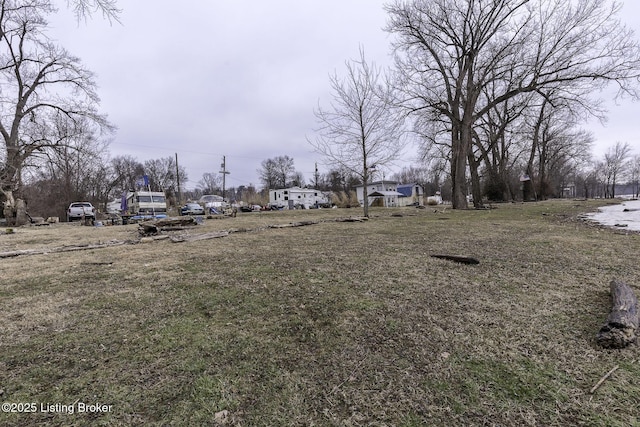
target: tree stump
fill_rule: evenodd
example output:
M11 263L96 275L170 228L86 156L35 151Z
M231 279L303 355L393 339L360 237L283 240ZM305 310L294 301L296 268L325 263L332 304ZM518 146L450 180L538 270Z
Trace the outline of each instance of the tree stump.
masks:
M623 348L636 341L636 332L638 328L639 320L637 308L637 298L630 286L625 283L615 280L610 283L610 289L612 300L612 309L605 323L597 334L597 341L599 345L605 348L611 348L618 349Z

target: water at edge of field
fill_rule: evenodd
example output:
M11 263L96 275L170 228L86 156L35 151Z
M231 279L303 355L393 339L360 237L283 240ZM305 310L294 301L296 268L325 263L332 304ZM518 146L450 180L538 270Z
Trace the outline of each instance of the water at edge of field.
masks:
M640 200L628 200L618 204L601 207L598 212L585 215L586 218L605 226L623 229L640 231Z

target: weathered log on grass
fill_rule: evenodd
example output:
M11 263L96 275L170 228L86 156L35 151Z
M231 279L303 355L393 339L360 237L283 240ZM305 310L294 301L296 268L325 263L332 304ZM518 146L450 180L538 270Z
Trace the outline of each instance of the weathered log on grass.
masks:
M623 282L613 280L610 284L610 289L612 300L612 308L606 322L597 334L597 343L604 348L611 348L618 349L623 348L636 341L636 333L639 324L639 320L637 307L638 301L631 287Z
M353 217L337 218L333 220L336 222L363 222L369 220L369 218L367 217L361 216L363 217Z
M171 236L170 241L174 243L191 242L203 240L207 240L217 238L225 237L229 235L229 232L225 231L216 231L218 232L213 232L194 235L186 236Z
M66 246L50 248L19 250L4 252L0 252L0 258L7 258L28 255L38 255L54 253L58 253L78 251L98 249L122 245L132 243L128 241L124 241L114 240L104 243L77 245Z
M300 221L296 222L293 222L285 224L278 224L270 225L267 227L271 228L275 228L277 229L279 228L298 227L312 225L318 224L318 221Z
M444 259L464 264L475 265L480 263L481 262L477 259L472 257L467 256L453 255L437 254L431 255L431 257L435 258Z
M197 225L196 219L191 216L186 216L182 217L172 217L146 221L139 224L139 233L143 235L151 235L170 228L177 229L177 227L193 226Z

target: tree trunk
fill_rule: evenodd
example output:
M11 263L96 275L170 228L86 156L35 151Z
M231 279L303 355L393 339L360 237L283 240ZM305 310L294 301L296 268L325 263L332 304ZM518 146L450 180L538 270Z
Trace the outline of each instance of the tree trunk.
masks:
M467 154L470 148L471 140L471 134L469 130L465 131L462 123L459 132L452 131L452 156L451 160L452 182L452 205L453 209L468 209L467 195L466 175L467 161Z
M26 204L23 199L17 198L15 205L15 226L21 226L30 223L30 220L27 214Z
M631 287L625 283L614 280L610 284L610 289L612 300L612 309L605 323L597 334L597 341L600 346L607 348L623 348L636 341L636 332L639 322L637 307L637 299Z
M471 176L472 191L473 203L474 207L478 209L483 207L482 202L482 192L478 170L480 162L476 160L472 150L470 150L468 156L469 167Z
M3 209L3 214L7 222L7 226L21 226L29 223L29 219L27 215L25 201L19 198L14 198L13 192L5 190L3 192L6 198Z

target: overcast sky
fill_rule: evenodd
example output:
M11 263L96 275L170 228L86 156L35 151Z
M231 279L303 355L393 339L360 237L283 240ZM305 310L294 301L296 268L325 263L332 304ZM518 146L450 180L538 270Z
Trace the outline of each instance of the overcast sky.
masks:
M330 98L329 73L343 73L345 60L357 58L360 44L364 47L367 59L381 65L390 65L389 36L382 29L385 25L384 0L269 0L186 0L179 2L164 0L121 0L121 24L110 24L99 16L78 25L69 11L63 9L51 20L52 36L96 74L102 110L118 129L110 147L111 155L132 155L142 162L148 159L178 155L179 164L186 168L189 179L186 188L194 189L204 172L219 172L222 157L226 155L227 186L260 185L257 172L263 160L288 154L309 183L312 179L315 161L321 174L328 169L306 141L307 137L313 138L317 125L313 110L319 102L326 106ZM619 106L609 102L610 118L605 128L595 121L587 125L598 141L594 151L599 156L618 140L638 146L640 104L626 102ZM640 36L640 4L627 0L623 10L623 20ZM415 161L410 149L399 164L408 166Z

